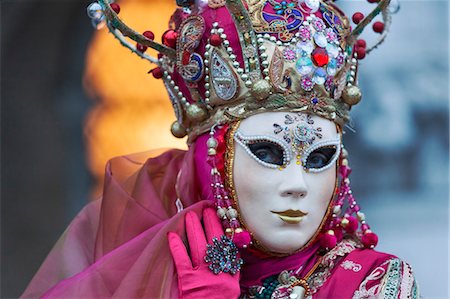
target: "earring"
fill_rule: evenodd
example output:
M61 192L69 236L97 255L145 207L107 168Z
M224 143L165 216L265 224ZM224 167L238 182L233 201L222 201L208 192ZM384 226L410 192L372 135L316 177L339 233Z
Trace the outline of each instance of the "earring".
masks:
M371 230L369 225L366 223L365 214L361 210L354 197L351 189L349 176L352 170L348 164L348 154L342 145L341 160L338 171L340 178L340 184L337 191L337 196L332 209L333 212L331 220L320 240L322 248L329 250L335 246L338 241L342 240L344 232L353 236L359 239L364 247L374 249L378 242L378 236ZM347 204L344 213L342 213L345 202Z
M224 163L223 159L226 146L225 145L225 136L228 126L222 126L216 131L216 125L211 128L209 140L207 140L208 154L207 162L211 167L211 185L213 193L215 206L217 210L217 215L222 221L223 227L227 236L231 238L238 248L247 248L251 243L251 237L250 233L242 228L238 218L238 212L233 206L230 196L224 185L222 175L225 175L219 171L224 169Z

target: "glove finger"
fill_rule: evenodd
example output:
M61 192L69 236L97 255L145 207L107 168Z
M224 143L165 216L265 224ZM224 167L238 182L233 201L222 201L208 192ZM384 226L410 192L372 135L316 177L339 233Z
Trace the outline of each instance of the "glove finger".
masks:
M222 225L219 218L216 213L213 209L208 207L209 208L204 209L203 214L203 219L205 227L206 235L208 243L212 243L212 239L215 237L216 238L220 238L224 233Z
M199 266L202 262L206 253L206 242L204 230L202 225L197 215L193 212L188 212L185 217L186 226L186 230L188 238L192 265L195 268Z
M192 269L192 265L188 254L185 246L183 242L178 234L173 232L168 232L167 236L170 250L172 256L178 273L179 275L183 273L188 270Z

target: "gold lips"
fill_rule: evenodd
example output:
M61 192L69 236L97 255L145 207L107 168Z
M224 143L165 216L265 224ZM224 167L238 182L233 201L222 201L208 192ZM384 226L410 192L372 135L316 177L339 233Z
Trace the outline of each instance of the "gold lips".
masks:
M295 210L289 209L289 210L278 212L275 211L271 211L272 213L277 214L280 219L285 222L289 224L296 224L302 221L303 217L309 214L299 210Z

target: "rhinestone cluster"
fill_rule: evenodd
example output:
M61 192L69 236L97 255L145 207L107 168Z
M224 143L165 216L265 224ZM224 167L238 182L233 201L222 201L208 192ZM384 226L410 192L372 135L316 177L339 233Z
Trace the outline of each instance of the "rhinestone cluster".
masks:
M221 236L220 239L216 238L212 239L213 244L207 244L206 255L203 259L208 263L210 263L209 268L214 274L218 274L223 272L226 273L236 274L240 270L243 260L237 256L238 254L238 249L231 239L225 236Z

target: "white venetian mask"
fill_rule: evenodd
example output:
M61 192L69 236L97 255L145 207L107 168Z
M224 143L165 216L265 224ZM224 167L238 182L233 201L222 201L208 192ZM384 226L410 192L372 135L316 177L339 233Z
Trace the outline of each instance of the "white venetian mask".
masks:
M323 118L302 113L268 112L252 116L242 121L234 136L235 144L235 154L233 170L234 183L239 211L245 225L259 243L268 251L280 253L292 253L307 244L319 229L332 197L336 181L336 162L340 152L340 135L334 123Z

